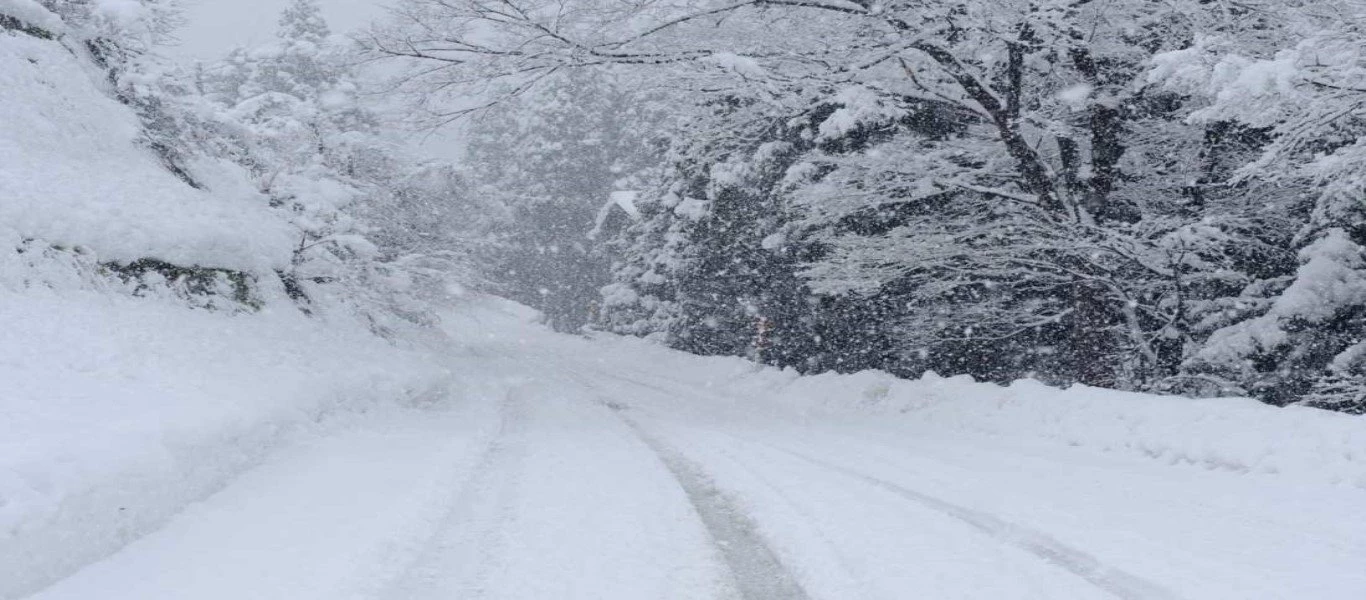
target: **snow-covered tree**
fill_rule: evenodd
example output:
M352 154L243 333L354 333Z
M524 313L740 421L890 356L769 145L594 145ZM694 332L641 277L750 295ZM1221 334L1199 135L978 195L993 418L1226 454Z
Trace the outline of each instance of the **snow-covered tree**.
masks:
M576 331L594 318L600 303L599 289L608 282L609 257L600 243L603 234L599 217L617 220L630 216L610 203L614 192L632 192L639 184L639 177L658 162L657 133L659 118L651 99L623 88L610 73L579 71L558 76L516 98L485 111L466 130L467 149L462 168L480 201L501 209L485 232L486 242L479 250L487 280L501 293L541 310L556 329Z
M201 82L210 99L222 107L228 120L242 128L236 132L244 160L261 192L289 214L300 233L293 268L286 276L296 294L306 295L309 284L326 283L348 275L350 261L374 257L377 249L363 237L365 227L356 220L352 210L366 193L366 185L383 174L385 158L379 140L374 138L373 117L356 104L356 87L348 71L342 49L334 42L314 0L296 0L282 14L276 42L261 47L235 49L227 59L207 70Z
M1191 359L1188 369L1217 379L1226 392L1252 393L1281 404L1303 399L1312 404L1363 412L1366 406L1356 387L1366 383L1360 345L1366 330L1366 165L1366 55L1361 46L1366 15L1357 3L1332 1L1282 7L1276 14L1303 35L1270 52L1258 52L1241 38L1206 37L1185 49L1164 54L1156 59L1151 79L1177 91L1206 100L1207 104L1190 116L1196 123L1229 122L1264 131L1267 141L1259 155L1236 172L1236 181L1249 185L1291 188L1305 199L1289 244L1298 250L1299 266L1292 272L1251 284L1243 295L1246 308L1210 336L1209 343Z
M161 158L164 166L190 186L219 195L251 198L271 207L296 232L292 264L257 284L278 288L310 312L340 306L369 320L375 331L388 332L409 322L429 319L411 284L415 275L431 272L431 263L417 260L413 253L436 251L379 247L370 238L390 240L365 219L384 207L390 220L430 220L430 214L403 213L401 198L449 192L430 190L421 173L425 168L382 135L378 117L362 104L344 44L330 36L314 2L300 0L282 15L278 40L261 48L237 50L223 62L186 68L134 43L145 39L144 27L123 22L126 29L109 29L99 19L101 3L67 3L64 8L90 21L82 42L94 62L104 68L118 98L141 116L143 142ZM176 265L150 259L113 269L126 279L213 275L216 265ZM255 280L238 273L235 281L250 283Z
M1053 381L1200 393L1244 391L1281 404L1306 396L1338 398L1357 370L1355 297L1328 293L1332 307L1311 315L1295 297L1306 289L1352 288L1361 227L1358 164L1360 8L1346 0L1275 2L1012 0L998 2L690 1L653 4L519 0L408 0L366 41L371 51L415 66L398 84L436 119L454 118L528 94L567 71L607 68L668 99L680 122L666 131L672 142L669 166L637 203L643 218L612 243L623 253L606 292L607 326L701 352L745 353L742 341L780 304L792 334L777 345L791 352L781 363L845 369L821 357L826 349L869 348L856 363L913 375L929 369L1001 379L1034 376ZM1247 342L1257 328L1284 332L1283 339Z
M653 64L672 81L691 90L706 89L714 99L763 105L766 118L780 123L835 105L809 133L818 146L932 112L953 112L963 132L927 132L930 138L952 135L953 140L934 153L898 140L916 160L900 172L859 160L859 168L875 167L868 175L920 193L896 198L902 204L949 195L977 197L987 204L1005 208L1022 228L1042 235L996 253L1021 259L999 266L1018 270L1042 266L1051 279L1024 278L1035 294L1047 287L1049 310L1023 317L1025 324L1068 316L1080 365L1101 364L1081 357L1118 353L1123 344L1149 359L1143 369L1157 371L1142 325L1129 309L1132 293L1110 276L1117 268L1159 270L1148 257L1135 257L1129 237L1116 232L1135 221L1136 208L1114 194L1126 148L1123 136L1144 60L1165 44L1173 46L1204 15L1196 3L1180 3L1156 12L1146 3L1127 3L1119 10L1086 2L928 3L880 5L793 2L749 2L719 7L689 3L622 11L600 8L549 15L530 2L506 19L486 19L490 8L478 1L430 3L417 0L404 4L410 27L375 37L374 50L439 64L409 82L432 87L467 78L519 82L502 88L518 92L559 69L605 64ZM863 188L864 196L845 202L811 202L827 223L841 219L840 209L858 210L888 198L885 192ZM825 169L838 166L816 160L809 170L827 195L837 194L840 181L862 187L863 174L846 179ZM504 35L477 42L468 35L484 23ZM1114 374L1096 372L1080 378L1101 384ZM1003 327L976 327L986 337L1004 334ZM968 287L992 283L981 277Z

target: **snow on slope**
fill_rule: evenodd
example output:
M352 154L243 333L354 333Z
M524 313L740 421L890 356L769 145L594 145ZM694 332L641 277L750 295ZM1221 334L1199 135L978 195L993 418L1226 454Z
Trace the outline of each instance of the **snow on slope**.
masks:
M0 20L0 598L12 598L37 589L115 551L216 490L288 441L353 420L357 414L430 400L447 392L449 373L423 348L402 349L374 336L363 323L344 314L304 315L290 302L271 270L289 265L292 235L285 219L272 213L242 177L227 173L207 191L196 190L163 167L158 157L138 140L143 133L136 114L115 99L74 33L61 40L5 29L15 24ZM263 308L236 313L194 309L147 274L135 296L100 264L154 258L182 267L203 266L240 270L258 278L252 296ZM62 21L29 0L0 0L0 14L61 34Z
M446 392L447 373L422 350L398 350L356 326L318 322L288 308L237 316L187 309L172 302L66 290L59 292L0 290L0 598L9 598L52 581L150 531L191 502L200 499L264 457L274 446L345 416L439 397Z
M108 94L101 74L78 47L0 29L0 178L0 223L26 236L56 244L85 246L105 260L128 262L144 258L157 258L171 263L252 270L288 265L292 239L284 221L269 212L265 200L244 186L223 186L219 192L194 189L165 169L152 151L137 142L142 130L135 114Z
M1050 442L1148 458L1171 464L1255 474L1275 474L1366 489L1366 418L1304 407L1278 408L1247 398L1188 399L1077 386L1062 390L1027 380L1004 386L974 381L966 376L947 378L931 375L919 380L901 380L883 372L800 376L794 371L760 367L743 360L726 357L687 357L641 340L599 334L617 357L690 365L676 377L709 386L722 393L755 399L755 403L816 416L823 414L873 414L901 424L910 435L918 431L960 431Z
M64 31L64 25L58 17L39 4L34 0L0 0L0 13L19 20L29 26L41 28L50 32L60 33Z

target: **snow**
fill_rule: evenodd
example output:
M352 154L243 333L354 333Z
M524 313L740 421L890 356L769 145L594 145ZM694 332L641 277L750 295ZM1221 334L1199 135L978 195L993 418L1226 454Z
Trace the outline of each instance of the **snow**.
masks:
M59 17L39 4L34 0L0 0L0 14L11 16L28 25L35 26L54 33L62 33L65 28Z
M591 240L595 240L599 238L614 208L622 210L632 221L639 221L642 216L637 204L640 195L639 191L614 191L609 194L609 198L599 209L595 216L594 226L585 237Z
M305 316L271 270L288 267L297 236L240 172L218 163L187 165L207 192L176 178L141 138L142 126L76 44L0 32L0 350L0 598L280 598L732 599L965 598L1361 598L1365 592L1366 420L1307 408L1277 409L1246 399L1191 400L1022 381L1006 386L933 376L910 382L879 372L802 376L733 358L688 356L631 337L551 334L529 308L463 291L431 339L380 340L366 318L333 309L323 284ZM1361 249L1332 229L1305 251L1297 281L1278 299L1277 315L1323 320L1338 306L1363 303ZM148 274L148 290L123 286L104 263L148 258L245 270L261 302L194 309ZM361 191L300 169L269 178L275 192L299 197L292 223L368 258L380 251L340 209ZM881 92L853 84L835 96L841 106L819 129L824 139L902 115ZM748 160L723 160L710 170L711 186L743 185L794 148L766 143ZM125 26L142 17L143 2L94 0L96 11ZM1247 86L1281 85L1276 65L1256 64L1226 74ZM706 218L708 201L672 195L663 204L685 219ZM604 288L607 305L662 303L625 285ZM708 60L743 76L764 74L751 59L719 53ZM629 273L646 284L666 284L668 257ZM621 191L603 207L639 218L636 193ZM323 91L323 109L343 108L354 90ZM0 8L49 18L28 0L0 0ZM283 98L263 95L241 109L262 112ZM1071 89L1057 99L1079 105L1091 91ZM787 240L773 233L761 247L780 250ZM1344 369L1361 350L1341 355Z
M169 503L166 518L126 532L123 547L31 598L424 598L477 596L495 598L898 598L910 589L935 598L1359 598L1366 585L1366 524L1354 517L1366 499L1366 429L1361 418L1309 409L1277 409L1243 399L1187 400L1075 387L1064 391L1029 382L1000 387L959 378L895 379L879 372L804 377L735 359L684 355L634 338L562 336L540 328L536 312L498 299L472 297L445 317L448 333L464 341L437 354L456 376L450 391L421 404L359 401L342 417L273 437L244 426L222 433L230 413L261 413L266 381L307 379L283 364L228 385L206 365L274 362L229 347L203 361L157 350L133 359L156 364L140 369L101 362L68 372L105 375L102 395L154 379L173 393L193 383L197 400L137 399L170 410L162 421L134 410L126 419L86 398L83 432L34 454L23 474L71 472L70 463L99 469L123 494L89 495L89 521L73 520L63 536L49 529L14 554L35 570L39 557L72 565L99 557L83 545L100 537L102 515L177 486L148 486L179 468L202 501ZM138 424L164 429L153 471L109 470L140 447ZM51 412L83 419L72 402ZM216 474L217 486L197 485L203 471ZM78 442L80 438L111 440L104 449ZM292 420L311 424L314 408ZM297 406L279 393L269 392L283 406ZM11 352L0 365L25 359Z
M541 328L532 310L491 298L472 298L444 318L448 332L464 341L443 359L458 376L452 394L420 407L375 411L272 451L217 492L115 553L32 597L41 599L165 597L295 599L466 597L602 599L763 597L767 599L894 599L913 589L929 597L1204 599L1359 599L1366 575L1353 567L1366 557L1366 524L1357 517L1366 499L1362 418L1308 409L1276 409L1243 399L1193 400L1024 383L1002 387L961 379L897 380L879 372L803 377L732 358L696 358L634 339L556 335Z
M631 305L640 301L640 295L628 286L619 284L609 284L601 290L604 305L609 306L618 306Z
M1361 272L1366 263L1362 247L1352 241L1346 231L1334 227L1299 253L1303 263L1297 273L1295 282L1278 298L1272 310L1282 317L1293 317L1319 322L1334 315L1340 307L1358 305L1366 302L1366 281Z
M728 52L717 52L704 57L703 62L714 64L740 76L756 78L769 74L755 59Z
M485 590L488 597L589 599L598 598L686 599L710 596L706 591L720 587L725 573L712 560L713 550L686 497L638 436L580 389L565 393L570 382L554 378L512 380L501 400L500 436L470 475L469 492L455 497L450 516L402 575L390 583L385 598L457 598L463 590ZM501 364L518 370L516 357Z
M760 245L763 249L772 251L783 248L787 242L787 235L783 232L778 232L769 235L763 238Z
M674 207L673 212L679 216L692 220L700 220L707 216L709 209L709 204L707 200L693 197L685 197Z
M119 26L126 27L134 25L147 16L149 10L138 0L95 0L94 5L95 13L100 16Z
M879 371L801 376L792 370L756 369L752 363L729 357L686 357L640 340L602 335L599 340L618 357L633 356L646 362L688 362L688 369L710 389L816 418L860 413L893 419L907 435L955 432L1054 444L1157 461L1166 464L1255 475L1273 474L1306 481L1366 489L1366 418L1301 407L1278 408L1247 398L1195 399L1134 393L1081 386L1059 389L1026 379L1006 386L977 382L966 376L946 378L931 374L919 380L900 379Z
M64 575L154 529L185 506L213 492L238 473L260 461L275 445L353 413L434 398L445 392L447 372L418 352L398 350L369 335L359 324L310 320L289 307L246 316L197 311L160 299L119 297L96 291L0 290L0 479L0 598L8 598Z
M0 222L26 236L55 244L85 247L107 261L128 262L148 257L183 265L201 265L253 271L288 266L292 241L286 222L271 213L261 196L234 187L217 192L196 190L167 171L153 152L139 141L141 129L133 112L113 99L103 87L102 75L60 43L21 35L0 35L0 89L6 90L0 102Z
M367 325L337 309L306 318L287 298L272 269L289 267L294 238L287 220L272 210L241 169L203 159L186 165L209 190L199 190L175 176L145 142L139 116L116 99L103 72L75 40L51 40L0 31L0 337L0 598L13 598L56 581L159 528L174 515L221 488L280 448L345 423L357 414L433 399L445 393L449 374L424 352L398 348L372 335ZM238 270L253 284L259 311L221 296L215 301L187 302L150 272L138 291L107 271L107 263L157 259L183 268L197 265ZM0 10L58 32L56 18L27 2L4 0ZM95 8L114 21L140 18L141 2L108 0Z
M860 127L889 121L904 115L904 110L897 107L866 87L862 86L849 86L837 93L831 100L841 106L819 125L817 140L835 139L846 135Z
M1294 281L1271 305L1266 314L1216 332L1198 355L1200 359L1215 362L1232 362L1255 353L1273 350L1287 340L1286 324L1293 322L1318 323L1332 317L1345 307L1356 306L1366 302L1366 283L1361 270L1366 263L1362 248L1351 240L1346 232L1338 228L1331 228L1300 252L1301 265Z
M216 59L236 47L256 45L267 40L276 29L280 12L289 5L289 0L235 0L231 2L215 2L205 1L184 3L185 24L181 36L180 54L187 59ZM336 31L347 32L368 26L374 19L383 16L384 2L359 2L355 0L321 0L319 3L328 22Z
M1235 118L1254 126L1272 126L1283 118L1284 99L1303 97L1298 87L1305 77L1300 62L1319 62L1323 57L1308 41L1295 48L1278 52L1270 59L1257 60L1234 54L1227 54L1230 50L1228 41L1217 37L1201 37L1189 48L1161 53L1152 58L1152 67L1147 77L1149 83L1159 84L1174 92L1205 96L1214 99L1213 106L1193 112L1189 119L1193 123Z
M442 518L440 502L458 482L450 466L480 442L482 419L468 411L424 410L411 414L391 411L375 417L364 427L353 427L329 436L314 436L267 459L209 502L193 505L163 531L133 543L123 552L32 598L106 598L112 591L103 587L111 576L125 582L116 593L126 598L256 598L267 586L281 598L345 598L358 589L366 589L368 581L382 581L401 565L389 560ZM316 533L344 526L347 544L338 544L336 538ZM148 575L134 580L121 577L129 572ZM310 557L306 568L290 557ZM190 545L201 550L190 554L182 550Z
M1080 110L1085 108L1086 103L1091 97L1094 90L1093 87L1087 84L1077 84L1063 89L1057 93L1056 97L1065 105L1074 110Z
M638 191L615 191L610 194L609 199L611 203L619 207L625 212L634 220L640 220L641 214L636 204L640 194Z
M792 599L903 598L909 591L935 598L1361 598L1365 590L1366 420L1304 408L1276 409L1248 399L1191 400L1076 387L1061 391L1028 380L1005 386L932 376L909 382L880 372L804 376L731 358L687 356L635 338L554 335L525 307L469 293L444 318L446 338L389 342L373 336L366 323L320 304L306 317L285 297L271 270L288 266L296 238L240 171L219 163L188 164L207 191L178 180L144 143L138 118L75 45L0 32L0 436L0 599L15 598L511 598L737 598ZM1325 319L1338 307L1365 302L1360 250L1342 231L1330 230L1304 251L1297 279L1248 333L1267 348L1285 334L1277 318ZM239 269L258 276L262 307L238 312L193 309L172 294L128 294L99 264L144 259ZM300 177L280 177L279 189L311 199L297 223L342 231L335 240L364 256L377 251L348 224L317 219L356 198L354 188ZM870 90L855 85L837 95L842 107L820 127L824 137L899 115ZM1290 81L1276 64L1225 65L1231 86L1270 89ZM57 31L56 18L29 0L0 0L0 11ZM125 25L140 17L141 2L99 0L100 13ZM752 177L743 162L725 162L711 171L716 185ZM667 205L684 218L706 218L707 201L680 197ZM608 305L658 301L616 284L604 290ZM621 191L607 203L637 219L636 193ZM722 68L759 75L745 58L719 56ZM666 283L659 271L644 270L641 282ZM774 233L761 246L780 249L785 239ZM1344 368L1362 351L1360 345L1339 358Z

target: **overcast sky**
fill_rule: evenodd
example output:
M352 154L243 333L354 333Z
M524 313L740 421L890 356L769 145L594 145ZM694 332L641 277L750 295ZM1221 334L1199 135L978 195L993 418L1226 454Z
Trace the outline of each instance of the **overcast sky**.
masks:
M239 45L248 45L269 40L274 34L279 13L290 0L183 0L188 22L179 35L184 56L193 59L212 59ZM387 0L319 0L334 31L341 33L355 29L382 15Z

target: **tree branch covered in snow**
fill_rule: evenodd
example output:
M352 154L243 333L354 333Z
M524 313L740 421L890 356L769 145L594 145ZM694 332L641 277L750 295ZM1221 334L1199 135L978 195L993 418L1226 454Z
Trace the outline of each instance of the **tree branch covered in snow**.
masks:
M1266 2L1011 0L1003 2L686 1L665 3L545 2L534 0L406 0L363 40L372 55L411 67L394 85L436 120L455 118L527 93L562 71L609 70L686 114L672 130L671 165L641 200L643 219L612 244L626 254L608 292L609 328L657 336L697 351L739 353L760 322L794 320L780 363L817 369L853 367L821 358L841 353L830 344L876 348L877 357L854 362L914 374L927 369L1197 393L1256 393L1275 403L1294 402L1321 376L1340 377L1342 360L1285 358L1286 349L1261 348L1265 368L1213 365L1207 348L1232 335L1227 328L1253 327L1309 274L1328 231L1360 243L1361 156L1360 6L1345 0ZM1308 337L1347 352L1355 325L1344 302L1334 324L1314 327ZM698 337L733 337L728 343L696 345ZM1276 327L1296 329L1297 316L1285 315ZM1217 379L1231 383L1216 389L1190 383Z

